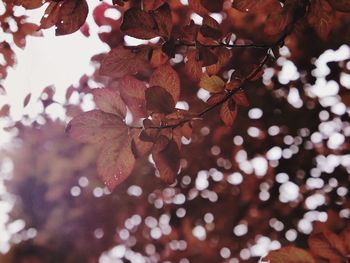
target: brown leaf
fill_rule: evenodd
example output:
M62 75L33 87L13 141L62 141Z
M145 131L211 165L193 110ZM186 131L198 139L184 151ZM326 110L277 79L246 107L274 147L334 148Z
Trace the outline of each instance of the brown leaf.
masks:
M236 118L237 114L237 106L232 100L228 100L221 106L220 111L220 116L223 122L228 126L232 126Z
M141 135L140 131L136 131L134 130L132 134L132 151L133 153L136 158L145 156L145 155L149 154L152 148L154 143L153 142L149 142L142 140L141 141L140 135Z
M145 83L131 76L125 76L120 80L119 85L119 90L122 98L131 112L133 116L134 120L136 120L143 117L146 117L147 113L146 112L146 106L145 95L146 87Z
M188 0L188 4L191 9L196 13L202 16L206 15L208 14L208 10L202 5L201 0Z
M59 14L59 18L56 24L57 28L56 29L56 35L63 35L72 33L78 30L85 22L86 18L88 14L88 6L85 0L65 0L60 7Z
M146 107L148 111L154 112L168 114L174 111L175 105L173 98L170 93L163 88L158 86L155 86L148 88L145 93L146 103Z
M274 36L279 34L285 30L288 24L289 25L290 24L293 18L293 14L292 9L290 5L285 5L282 10L277 11L273 10L273 12L269 14L265 23L265 27L264 30L266 34Z
M187 52L187 60L185 64L185 70L187 74L193 81L198 82L199 82L203 73L202 72L202 66L203 62L199 60L196 59L196 51L193 49L192 49Z
M60 3L56 2L50 2L45 11L45 13L41 19L40 24L40 28L45 29L49 28L58 23L59 16L60 12Z
M341 260L346 257L347 253L345 245L342 240L342 239L332 232L325 229L324 231L312 234L308 240L308 244L312 253L316 256L319 257L330 260L332 262L344 262Z
M281 9L281 5L280 5L279 1L275 0L234 0L232 4L232 7L242 12L271 12L271 10L275 11Z
M173 24L171 10L168 3L165 3L155 10L151 11L151 13L150 13L156 22L157 24L158 31L158 35L163 37L165 38L169 38L171 33Z
M200 0L201 5L206 9L211 12L221 12L223 7L224 0L214 0L216 1L210 0Z
M23 6L26 9L35 9L41 7L44 3L44 1L40 0L15 0L14 3L15 5L19 5Z
M335 19L335 14L332 8L326 0L313 0L311 3L308 15L308 20L309 24L313 27L319 36L324 40L326 40L332 28L334 17Z
M107 113L110 113L115 114L119 116L124 119L126 115L127 111L126 105L125 104L120 95L120 92L114 89L108 88L98 88L93 90L94 101L99 109Z
M158 27L156 21L152 16L152 15L140 9L136 8L130 8L125 12L123 17L123 21L120 27L121 31L130 36L141 39L150 39L158 36Z
M206 73L210 74L208 75L213 75L218 74L221 69L229 62L232 56L232 51L226 48L222 47L218 48L216 48L216 52L215 55L216 55L218 60L217 61L216 63L206 67Z
M248 107L249 106L249 102L246 96L244 91L239 91L235 93L232 97L232 98L235 102L236 104L244 107Z
M203 62L202 66L205 67L212 65L218 62L218 58L209 48L202 45L198 45L197 51L197 55L200 61L201 60Z
M143 0L142 3L142 9L146 11L148 11L153 10L159 8L163 3L164 5L164 0Z
M225 94L223 91L222 93L218 93L211 95L207 101L205 102L208 103L209 105L213 105L220 102L225 96Z
M350 12L350 1L348 0L327 0L333 8L337 10L337 11L346 12Z
M125 131L119 138L110 140L105 143L99 155L97 162L97 169L99 176L104 183L110 191L114 190L116 186L123 182L131 173L135 164L135 158L132 152L131 147L131 136Z
M204 74L201 79L199 85L202 88L210 92L215 93L219 93L223 91L225 87L225 83L220 77L215 75L211 76L209 76L206 74Z
M218 39L222 37L222 33L220 27L220 25L216 20L209 16L205 16L203 19L202 25L200 29L200 31L204 37L206 37L214 39Z
M128 74L132 75L136 74L140 72L145 72L149 67L149 62L147 61L146 50L140 48L128 49L121 46L113 49L106 55L101 64L100 73L102 75L108 76L116 78L120 78Z
M316 262L310 253L303 249L297 248L292 246L288 246L282 248L275 251L271 251L263 260L265 261L265 260L271 263L314 263Z
M103 112L99 110L92 110L81 114L72 119L67 126L66 130L71 137L81 142L88 143L103 143L108 140L116 139L123 135L123 134L127 133L127 127L121 118L116 115L108 113Z
M159 86L163 88L170 93L173 97L175 103L179 100L180 96L180 80L178 75L176 71L168 64L161 67L155 70L152 75L150 79L149 84L152 86Z
M29 102L31 97L31 93L29 93L25 98L23 102L23 107L26 107L27 106Z
M165 136L161 135L156 142L153 148L152 152L152 156L156 166L159 171L161 179L165 182L169 184L174 183L178 171L180 166L180 153L177 145L174 140L170 140Z

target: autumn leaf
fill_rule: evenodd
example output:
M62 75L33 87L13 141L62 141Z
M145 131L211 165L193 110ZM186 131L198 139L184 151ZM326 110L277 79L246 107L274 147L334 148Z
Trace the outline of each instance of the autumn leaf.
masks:
M217 56L217 62L214 64L210 65L206 67L206 73L210 75L214 75L219 73L219 72L230 60L232 56L232 51L229 49L222 47L218 48L216 48L215 53L216 58Z
M85 0L67 0L62 3L59 11L58 20L56 24L56 35L64 35L72 33L78 30L85 22L86 18L88 14L88 6Z
M146 87L145 83L131 76L125 76L120 80L119 85L119 90L122 98L131 112L133 116L134 120L136 120L143 117L146 117L147 113L146 112L146 106L145 95Z
M334 233L325 229L324 231L312 234L308 240L308 244L313 255L326 259L330 260L332 262L343 262L343 259L347 256L347 251L345 245L340 237L339 237Z
M103 112L99 110L92 110L81 114L72 119L67 126L66 130L72 138L81 142L88 143L103 143L108 140L116 139L123 135L123 134L127 133L127 127L123 121L119 116L112 114Z
M285 30L288 24L290 24L293 18L293 14L292 9L289 5L285 5L282 10L278 11L273 10L273 12L269 14L265 23L265 26L264 30L266 34L274 36L279 34Z
M297 248L292 246L288 246L277 250L269 252L269 254L262 260L272 263L314 263L316 262L310 253L303 249Z
M161 135L157 140L152 150L152 156L156 166L159 172L161 180L169 184L174 183L180 166L180 153L177 145L175 141L169 139L165 136Z
M175 103L179 100L180 96L180 80L177 72L168 64L161 67L155 70L151 76L149 83L152 86L159 86L163 88L172 95L173 98Z
M211 12L215 13L216 12L221 12L223 6L224 0L214 0L216 1L210 0L200 0L201 5L206 9Z
M202 72L202 61L196 59L196 51L192 49L187 52L187 60L185 64L185 70L187 74L193 81L198 82L199 82L203 73Z
M148 111L154 112L168 114L174 111L175 105L173 98L170 93L163 88L158 86L154 86L147 89L145 94L146 100L146 107Z
M157 24L158 31L158 35L163 37L167 39L168 38L169 38L171 33L173 24L172 19L171 10L168 3L165 3L156 9L151 11L150 13L156 22Z
M246 96L244 91L242 90L243 91L239 91L235 93L232 97L232 98L235 102L236 104L244 107L248 107L249 106L249 102Z
M139 72L145 72L149 67L149 63L147 59L147 50L139 48L130 49L120 46L114 49L113 49L106 55L101 64L100 70L100 74L103 75L116 78L120 78L128 74L133 75Z
M209 16L205 16L203 19L202 25L200 29L200 31L204 37L206 37L214 39L218 39L222 37L222 33L220 29L220 25L216 20Z
M35 9L40 7L45 3L41 0L14 0L14 4L16 5L20 5L27 9Z
M40 28L45 29L49 28L58 23L60 11L60 3L54 2L50 2L45 11L45 13L42 17L40 23Z
M234 0L232 4L232 7L242 12L264 12L271 11L271 10L275 11L281 8L279 1L275 0Z
M121 31L130 36L141 39L150 39L158 36L158 27L156 21L152 16L152 15L138 8L130 8L125 12L123 17L123 21L120 27Z
M197 53L198 59L202 61L203 62L202 66L205 67L213 65L217 63L218 61L218 57L207 47L203 45L197 44Z
M131 136L127 132L123 132L118 138L105 141L97 161L97 169L99 176L104 183L110 191L114 190L116 186L123 182L131 173L133 169L135 162L135 158L132 152L131 147Z
M10 110L10 106L7 104L3 105L0 109L0 118L7 117L9 114Z
M232 100L228 100L221 106L220 111L220 116L223 122L228 126L232 126L236 118L237 114L237 106Z
M337 10L337 11L346 12L350 12L350 1L348 0L327 0L333 8Z
M313 27L319 36L324 40L326 40L332 28L334 17L335 19L335 14L332 8L326 0L313 0L310 6L310 10L308 14L308 20L309 24Z
M133 130L132 133L132 143L131 148L135 158L142 157L150 153L154 143L153 142L149 142L142 140L141 140L140 136L142 131Z
M214 105L221 102L225 97L225 93L223 92L219 93L212 94L206 102L207 103L210 105Z
M208 10L202 5L201 0L188 0L188 4L191 9L198 14L202 16L206 15L208 14Z
M94 101L99 109L107 113L110 113L115 114L119 116L124 119L126 115L127 111L126 105L125 104L120 95L120 92L114 89L108 88L98 88L93 90Z
M223 91L225 86L225 82L218 76L214 75L213 76L209 76L206 74L204 74L201 79L199 85L202 88L210 92L214 93L218 93Z
M25 98L23 102L23 107L26 107L27 106L29 102L31 97L31 93L29 93Z

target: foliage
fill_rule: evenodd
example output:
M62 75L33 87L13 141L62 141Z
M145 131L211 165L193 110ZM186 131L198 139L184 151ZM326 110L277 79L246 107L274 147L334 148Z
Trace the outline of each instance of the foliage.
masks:
M52 243L61 262L96 262L103 251L121 243L128 252L120 256L132 262L130 252L139 253L149 260L179 262L185 258L193 262L221 262L225 260L255 262L262 255L250 249L264 236L288 246L269 253L265 258L271 262L349 262L349 193L343 191L349 187L348 143L344 140L333 147L331 136L323 127L326 120L344 138L349 136L348 115L340 114L309 91L318 78L310 61L318 57L328 48L338 49L343 43L349 43L350 2L330 0L275 0L255 1L247 0L221 1L189 0L187 6L176 0L160 1L113 1L113 5L102 2L92 13L98 27L108 26L112 31L99 33L100 39L111 47L111 51L91 58L98 68L92 76L82 78L78 86L68 88L65 107L69 115L74 117L65 129L74 140L92 145L74 143L62 133L63 124L54 122L44 116L45 124L36 130L16 124L22 145L12 157L15 163L12 191L22 197L22 212L30 226L41 230L34 242L42 247ZM12 10L15 4L30 9L45 5L46 10L38 28L45 29L55 26L57 36L77 31L85 22L89 7L85 0L43 1L6 1L6 10ZM330 79L335 80L340 88L338 102L348 105L348 92L341 80L341 75L349 70L348 59L331 65ZM82 97L87 94L93 94L97 109L82 113L80 108L69 105L69 98L74 93ZM282 80L283 61L292 61L299 73L299 77ZM144 40L142 45L128 46L124 40L125 35ZM120 11L122 18L112 19L104 15L108 9ZM100 187L93 177L96 169L101 180L109 189ZM91 183L87 186L77 185L83 174ZM313 223L313 233L302 225L328 220L326 224ZM192 20L193 12L202 17L202 23ZM260 109L263 114L254 115L249 107ZM96 198L96 189L103 189L103 198ZM325 203L315 205L310 202L320 197ZM298 92L298 102L292 101L292 92ZM12 66L11 57L4 56L8 66ZM89 88L92 81L103 88ZM7 115L8 107L1 110L1 115ZM47 156L47 147L56 151ZM289 234L300 231L293 240ZM82 27L82 32L88 36L87 27ZM288 191L296 188L296 197ZM43 100L44 107L53 102Z

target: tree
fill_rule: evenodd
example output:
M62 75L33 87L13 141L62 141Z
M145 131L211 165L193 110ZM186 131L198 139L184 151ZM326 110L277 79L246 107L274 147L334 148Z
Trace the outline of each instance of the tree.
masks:
M84 244L86 229L80 231L76 226L74 237L83 243L70 254L63 255L65 261L96 261L101 252L112 246L116 233L109 232L111 227L119 229L117 243L124 243L129 250L141 253L153 260L177 262L186 257L191 262L220 262L226 259L237 259L254 262L262 255L248 245L259 243L259 236L279 241L278 245L293 242L300 247L306 248L307 239L310 252L290 245L270 254L265 258L273 262L319 262L319 258L333 262L349 261L348 233L349 205L348 150L348 116L343 109L348 103L348 56L330 63L330 74L318 73L311 61L318 57L328 48L341 50L343 43L349 43L349 1L321 0L252 1L248 0L221 1L189 0L187 5L175 0L161 1L114 1L113 5L102 2L93 12L97 26L110 26L111 32L100 33L100 38L111 47L111 52L92 57L97 66L94 75L82 77L80 86L68 88L67 99L74 93L93 94L97 109L82 114L79 108L71 111L74 117L65 129L73 139L96 146L82 146L71 141L59 132L62 128L41 127L48 135L57 134L59 146L76 147L72 150L63 150L62 157L74 160L67 152L80 153L82 147L95 147L92 155L72 162L67 174L75 174L75 165L83 165L78 168L92 174L96 169L102 182L108 187L106 199L95 213L104 218L105 229L96 234L96 243ZM56 35L69 34L78 30L85 22L89 10L85 0L67 0L63 1L47 1L45 14L39 27L43 29L56 26ZM114 214L110 207L115 203L119 206L128 199L123 194L136 183L142 190L142 198L131 201L143 223L138 227L128 229L125 215ZM340 89L333 96L333 102L318 99L314 86L328 81ZM68 175L59 193L54 183L45 183L45 195L59 195L80 189L73 186ZM64 226L57 224L52 235L62 247L58 246L58 254L65 250L67 236L60 238L55 233ZM44 2L16 0L14 4L30 9L42 6ZM29 169L25 167L13 184L23 187L36 182L23 181ZM127 46L123 41L124 35L148 41L138 46ZM30 217L34 227L45 229L52 219L39 224L33 213ZM122 18L115 20L104 15L110 9L122 12ZM23 142L30 142L38 135L35 150L45 137L35 132ZM90 197L83 200L88 210L96 201L90 189ZM83 218L91 218L90 211L83 211L75 222L79 225ZM315 223L313 235L307 238L311 230L311 222L328 220L326 224ZM294 76L285 73L287 65L295 66ZM89 89L89 80L99 83L102 88ZM133 233L136 243L129 237L123 239L123 230ZM13 188L25 200L26 195L19 186ZM44 177L48 173L45 168L34 175ZM202 22L192 21L193 13L201 17ZM153 175L152 162L162 183ZM97 160L96 168L90 165L91 157ZM103 244L98 241L98 233L103 233ZM96 221L87 223L87 228L96 226ZM54 203L60 213L63 204ZM150 253L146 251L150 241L153 246ZM83 26L83 33L88 35L88 26ZM13 4L7 2L7 10L12 10ZM73 206L69 195L67 207ZM149 218L149 213L154 214L155 221ZM38 162L43 155L37 154Z

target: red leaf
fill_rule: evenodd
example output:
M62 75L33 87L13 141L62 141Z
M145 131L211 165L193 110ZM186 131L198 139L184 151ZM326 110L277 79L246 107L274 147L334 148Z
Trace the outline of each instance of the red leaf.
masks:
M63 35L72 33L78 30L85 22L86 18L88 14L88 6L85 0L65 0L60 7L59 14L59 19L55 26L57 26L56 31L56 35Z
M213 94L206 102L207 103L210 105L213 105L220 102L225 96L225 93L222 92L222 93Z
M220 116L223 122L228 126L232 126L236 118L237 114L237 106L232 100L228 100L221 106L220 111Z
M158 86L154 86L147 89L145 94L146 100L146 109L152 112L168 114L174 111L175 105L173 98L170 93L163 88Z
M168 3L164 3L164 4L155 10L151 11L151 13L150 13L156 22L157 23L158 31L158 35L163 36L161 37L169 38L171 33L173 24L172 19L171 11Z
M266 34L271 35L277 35L284 31L286 28L288 24L290 24L293 18L293 13L291 9L291 6L286 4L283 8L283 9L279 11L275 11L275 10L269 15L265 23L265 27L264 30Z
M166 183L170 184L174 182L180 166L180 153L177 145L174 140L170 140L165 136L161 135L156 142L153 148L152 152L152 156L156 166L159 171L161 179Z
M281 5L280 5L279 1L275 0L234 0L232 6L234 8L242 12L271 12L271 10L275 11L281 9Z
M119 91L118 91L114 89L106 88L99 88L93 90L94 100L98 108L103 111L107 113L110 113L115 114L121 117L121 118L125 118L127 111L127 110L126 106L120 95Z
M150 39L158 36L158 27L156 21L152 16L152 15L140 9L136 8L129 8L124 14L123 21L120 27L121 31L130 36L141 39Z
M180 80L178 75L176 71L169 65L164 65L153 72L149 82L151 86L159 86L163 88L167 91L172 95L175 102L175 103L179 100L180 96Z
M16 5L20 5L24 7L26 9L33 9L41 7L44 3L42 0L15 0L14 3Z
M202 16L206 15L208 14L208 10L202 5L201 0L188 0L188 4L191 9L196 13Z
M219 73L219 72L222 68L224 66L230 61L232 55L232 51L226 48L222 47L215 49L216 53L215 54L217 58L217 62L216 63L206 67L206 73L208 73L210 75L214 75Z
M114 190L116 186L123 182L131 173L133 169L135 162L135 158L131 150L131 137L125 131L119 138L110 140L105 143L99 155L97 163L97 169L99 176L104 183L110 191Z
M146 104L145 97L146 85L142 82L131 76L126 76L120 80L119 85L119 90L122 98L131 112L133 116L134 120L136 120L143 117L146 117L147 114L146 109Z
M133 75L139 72L145 72L149 67L149 63L147 60L147 50L138 48L132 49L128 49L121 46L110 51L103 60L101 64L100 73L102 75L108 76L116 78L120 78L128 74Z
M164 2L164 0L143 0L142 3L142 9L146 11L148 11L156 9L160 7Z
M308 239L308 243L311 251L315 256L330 260L332 262L343 262L343 259L347 256L347 251L345 245L341 239L341 238L332 232L325 229L324 231L317 233L312 234Z
M185 64L185 70L188 75L192 80L197 82L200 81L202 74L202 66L203 62L196 59L196 52L194 49L187 51L187 60Z
M145 155L149 154L152 148L154 143L152 142L148 142L141 140L139 131L134 131L132 134L132 151L134 155L136 158L145 156Z
M238 106L239 105L240 105L244 107L248 107L249 106L249 102L246 96L244 91L239 91L235 93L232 98Z
M124 134L127 134L127 127L121 118L116 115L108 113L105 113L99 110L92 110L79 115L72 119L69 123L66 129L70 136L75 139L81 142L88 143L104 143L105 141L118 138Z
M303 249L297 248L292 246L288 246L282 248L275 251L271 251L263 260L272 263L313 263L317 262L315 260L310 253Z
M308 15L308 20L309 24L313 27L319 36L324 40L326 40L332 28L334 17L335 19L335 14L332 8L326 0L315 0L311 2L310 9Z
M218 57L207 47L202 45L198 45L197 52L198 57L203 63L203 67L206 67L214 64L218 62Z
M348 0L327 0L333 8L337 10L338 11L346 12L350 12L350 1Z

